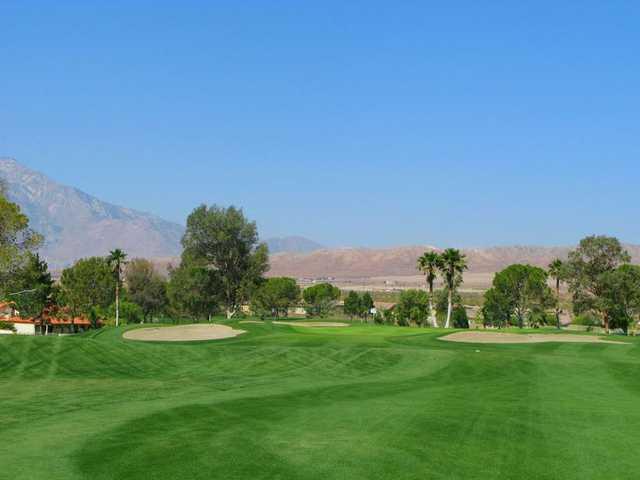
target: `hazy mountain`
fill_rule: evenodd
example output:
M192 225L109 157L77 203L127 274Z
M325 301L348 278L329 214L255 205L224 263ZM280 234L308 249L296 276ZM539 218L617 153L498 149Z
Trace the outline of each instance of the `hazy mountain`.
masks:
M31 170L11 159L1 158L0 163L0 176L6 183L10 199L16 202L29 217L33 228L44 235L46 240L42 253L52 268L60 268L83 256L106 255L111 249L122 248L132 257L162 257L179 255L181 251L180 242L185 227L161 219L155 216L103 202L75 188L59 184L42 174Z
M304 254L284 253L273 255L270 260L271 267L270 275L277 276L307 277L314 278L322 277L357 278L417 275L416 260L425 250L438 248L428 246L410 246L379 249L357 248L347 248L322 250ZM468 259L469 271L473 273L494 273L513 263L527 263L545 268L555 258L566 258L570 247L560 247L512 246L514 247L499 247L462 249ZM640 246L628 245L626 247L633 258L633 262L640 262Z
M307 253L323 249L323 246L309 239L298 236L290 236L286 237L282 237L270 238L265 240L269 248L269 252L273 254L285 252L298 253Z

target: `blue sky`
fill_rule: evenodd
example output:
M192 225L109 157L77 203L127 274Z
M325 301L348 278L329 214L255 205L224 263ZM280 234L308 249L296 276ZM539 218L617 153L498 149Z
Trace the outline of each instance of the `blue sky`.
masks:
M263 236L299 234L329 245L379 246L413 244L470 246L517 244L571 244L590 232L614 234L626 241L640 243L637 194L640 184L640 120L639 1L509 2L244 1L192 2L135 1L73 2L0 2L0 156L12 156L26 165L111 202L151 212L180 223L198 203L236 204L257 222Z

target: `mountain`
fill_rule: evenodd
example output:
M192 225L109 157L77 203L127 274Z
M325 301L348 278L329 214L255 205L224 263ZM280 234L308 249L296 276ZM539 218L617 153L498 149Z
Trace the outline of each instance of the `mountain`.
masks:
M298 278L310 278L333 277L344 279L357 278L404 276L414 276L420 274L416 269L417 258L426 250L439 250L431 246L410 246L379 249L357 248L346 248L317 251L305 254L293 253L284 253L273 255L270 260L271 268L269 275L276 276L290 276ZM467 255L470 273L491 273L496 272L513 263L527 263L545 268L555 258L565 258L571 248L564 247L514 246L512 247L498 247L463 249L463 253ZM634 263L640 262L640 246L626 245L627 249L632 256Z
M9 198L20 206L24 213L29 216L32 228L45 236L46 242L41 253L52 268L56 269L69 265L79 258L96 255L103 256L115 248L122 248L132 257L157 257L178 256L181 251L180 241L185 227L148 214L109 204L75 188L59 184L42 174L29 169L10 158L0 158L0 177L5 181Z
M272 254L287 252L292 253L308 253L323 249L324 246L304 237L296 236L289 236L287 237L276 237L265 240L269 248L269 252Z

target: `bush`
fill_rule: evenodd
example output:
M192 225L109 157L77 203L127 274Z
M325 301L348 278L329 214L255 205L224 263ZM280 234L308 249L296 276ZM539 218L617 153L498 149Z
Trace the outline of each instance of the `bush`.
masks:
M469 328L469 321L467 313L465 307L461 305L456 305L452 312L452 323L454 328L458 328L467 329Z
M15 333L16 331L14 324L9 322L3 321L0 320L0 330L7 330L11 331Z
M594 328L594 327L598 327L602 325L602 321L595 314L587 312L583 314L578 315L573 319L572 324L579 325L587 327L588 332Z
M120 312L120 323L124 325L129 324L143 323L144 319L144 313L141 307L133 302L123 301L120 304L119 314ZM107 311L107 315L110 320L115 320L115 304L112 304Z

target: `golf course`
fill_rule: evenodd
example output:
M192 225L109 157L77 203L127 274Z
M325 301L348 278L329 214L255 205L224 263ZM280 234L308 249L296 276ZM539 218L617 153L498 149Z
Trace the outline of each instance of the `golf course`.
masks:
M122 334L141 327L106 328L75 336L0 336L0 478L5 479L353 479L555 479L638 478L640 463L635 447L640 430L640 341L626 336L617 343L591 342L472 343L440 340L453 331L365 325L310 328L304 325L228 321L238 335L209 341L142 341ZM554 335L553 330L536 330L537 335Z

